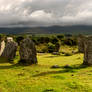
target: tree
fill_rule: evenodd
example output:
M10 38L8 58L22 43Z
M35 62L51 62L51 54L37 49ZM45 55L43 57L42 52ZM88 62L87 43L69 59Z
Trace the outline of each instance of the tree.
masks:
M20 42L25 38L23 36L19 36L17 38L16 36L16 41L20 46Z

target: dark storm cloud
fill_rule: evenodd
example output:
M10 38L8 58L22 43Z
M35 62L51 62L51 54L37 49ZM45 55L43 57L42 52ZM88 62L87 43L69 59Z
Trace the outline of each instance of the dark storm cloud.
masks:
M92 25L92 0L6 0L0 0L0 26L44 26L59 25L63 26L64 25L78 25L83 24L88 25Z

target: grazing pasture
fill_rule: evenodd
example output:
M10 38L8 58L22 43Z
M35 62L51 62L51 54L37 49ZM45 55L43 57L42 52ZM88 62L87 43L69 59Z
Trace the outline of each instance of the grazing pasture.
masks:
M61 53L60 55L54 55L46 53L38 53L37 58L38 56L38 65L24 66L20 66L17 64L9 64L5 58L0 58L0 92L92 92L92 67L83 66L82 64L83 62L83 54L78 53L68 56L66 56L66 55ZM64 51L68 51L67 52L72 49L70 47L66 47L66 49L64 45L63 52L64 53ZM19 60L19 56L17 55L14 61L16 62ZM53 65L57 65L60 67L58 68L52 68Z

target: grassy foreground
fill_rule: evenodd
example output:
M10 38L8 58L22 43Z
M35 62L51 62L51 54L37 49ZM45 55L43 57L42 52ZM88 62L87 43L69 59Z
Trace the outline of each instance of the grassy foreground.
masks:
M57 56L49 54L38 54L38 61L39 61L38 65L26 66L20 66L12 65L4 61L6 61L5 59L1 58L0 61L3 61L0 64L0 92L92 92L92 67L85 67L81 66L81 65L83 61L83 55L81 54L77 54L70 56L63 56L65 55ZM60 67L61 68L56 68L52 69L51 66L54 65L59 65ZM68 64L71 67L65 68L63 67L66 65Z

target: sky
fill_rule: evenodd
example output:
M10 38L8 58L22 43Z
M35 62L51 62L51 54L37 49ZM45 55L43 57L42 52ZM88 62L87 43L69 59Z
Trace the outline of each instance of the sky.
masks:
M61 26L78 25L92 25L92 0L0 0L0 27L12 27L16 26L20 27L25 26L33 27L44 26L50 26L57 25Z

